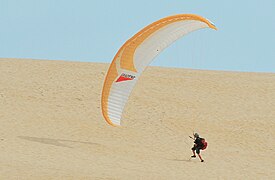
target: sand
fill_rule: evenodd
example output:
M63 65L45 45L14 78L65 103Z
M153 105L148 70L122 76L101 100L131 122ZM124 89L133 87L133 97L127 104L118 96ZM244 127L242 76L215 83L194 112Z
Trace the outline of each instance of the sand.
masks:
M0 179L159 179L275 179L275 144L273 139L275 135L275 74L269 73L250 73L197 70L154 67L148 67L139 80L132 94L124 111L123 120L123 126L118 128L112 127L106 123L102 116L100 106L101 91L108 64L19 59L0 59ZM197 132L208 141L209 147L201 153L206 162L201 163L198 158L189 160L193 143L189 136L193 131Z

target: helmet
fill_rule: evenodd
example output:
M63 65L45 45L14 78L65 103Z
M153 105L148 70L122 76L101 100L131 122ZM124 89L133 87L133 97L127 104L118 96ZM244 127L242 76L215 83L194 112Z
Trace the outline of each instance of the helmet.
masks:
M198 132L197 134L196 132L194 135L195 138L198 138L199 136Z

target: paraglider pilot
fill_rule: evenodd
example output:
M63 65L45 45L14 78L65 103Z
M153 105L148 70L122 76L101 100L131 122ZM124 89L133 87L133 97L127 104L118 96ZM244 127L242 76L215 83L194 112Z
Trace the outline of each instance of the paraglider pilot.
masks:
M190 157L192 158L196 158L196 156L195 152L197 153L201 161L201 162L205 162L204 161L201 156L200 153L200 149L201 151L204 147L204 145L202 141L203 138L200 138L198 133L195 133L193 134L194 138L191 138L195 140L194 142L194 146L191 148L193 153L194 154Z

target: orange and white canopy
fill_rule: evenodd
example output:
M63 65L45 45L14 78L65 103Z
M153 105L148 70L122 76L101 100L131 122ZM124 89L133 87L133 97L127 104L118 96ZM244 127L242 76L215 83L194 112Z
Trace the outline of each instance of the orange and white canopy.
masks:
M115 56L110 66L107 74L105 78L104 86L102 92L101 106L103 115L105 119L110 125L117 126L121 125L121 118L124 108L129 96L139 77L144 70L158 54L175 41L185 35L196 30L204 28L209 28L216 29L216 27L208 20L197 15L187 14L180 14L178 15L170 16L159 20L149 25L140 31L127 41L125 43L119 50Z

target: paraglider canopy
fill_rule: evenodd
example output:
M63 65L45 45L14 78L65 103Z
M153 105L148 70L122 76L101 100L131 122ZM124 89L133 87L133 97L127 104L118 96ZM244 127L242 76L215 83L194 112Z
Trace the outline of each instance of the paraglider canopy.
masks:
M180 14L178 15L170 16L159 20L149 25L140 31L127 41L124 44L119 50L115 56L109 68L107 75L106 75L102 92L101 105L103 115L105 119L110 125L117 126L121 125L121 117L126 103L131 92L139 77L144 70L156 56L160 53L167 47L175 41L185 35L196 30L204 28L209 28L216 29L215 25L208 20L200 16L191 14Z

